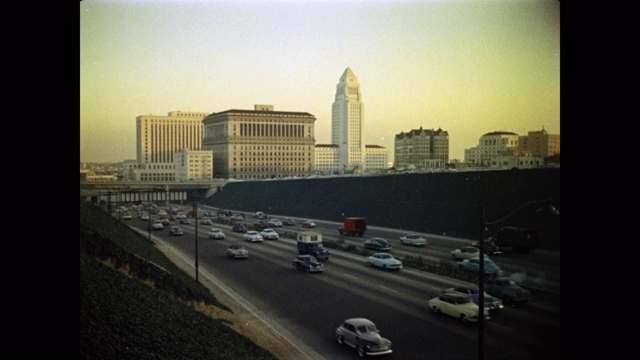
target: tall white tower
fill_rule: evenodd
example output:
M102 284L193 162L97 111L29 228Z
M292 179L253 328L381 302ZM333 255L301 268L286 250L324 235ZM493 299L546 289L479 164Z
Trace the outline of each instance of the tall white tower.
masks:
M339 166L341 170L354 170L359 172L365 170L364 110L360 90L360 84L351 69L348 66L341 77L337 86L335 98L332 108L332 144L338 146L339 150Z

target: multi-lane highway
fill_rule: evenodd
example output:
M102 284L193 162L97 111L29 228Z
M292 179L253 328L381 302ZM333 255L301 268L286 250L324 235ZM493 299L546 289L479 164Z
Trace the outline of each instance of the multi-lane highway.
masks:
M200 269L214 276L254 306L262 316L286 330L292 340L308 351L311 358L326 359L352 359L357 357L353 349L338 345L334 336L335 327L345 319L351 317L365 317L375 322L383 335L393 341L394 353L387 358L402 359L478 359L478 324L465 324L451 317L435 313L428 309L426 301L438 295L441 289L463 283L458 280L408 268L393 273L366 266L364 257L333 249L323 273L309 274L292 269L291 261L297 254L294 240L283 237L274 241L266 240L262 243L248 243L242 239L242 234L230 231L232 226L216 223L212 225L198 225L198 257ZM526 304L494 311L485 325L484 338L484 359L538 359L561 358L560 309L558 304L535 301ZM334 240L340 238L361 248L364 238L383 237L390 241L393 247L391 253L396 257L419 254L429 261L451 261L450 251L468 244L470 240L423 234L429 242L425 248L408 248L400 244L398 239L407 232L394 229L369 228L362 238L350 238L337 234L338 224L314 220L325 239ZM534 279L538 284L559 290L559 254L537 250L527 255L506 254L492 258L507 273L526 274L529 280ZM180 225L186 233L182 236L170 236L168 229L152 232L153 236L184 254L195 254L195 225ZM249 251L249 259L233 260L226 256L226 248L232 244L243 244ZM221 228L226 234L226 240L207 239L208 232L211 227ZM125 220L128 225L146 231L148 221L140 221L134 216L134 220ZM279 231L303 231L301 219L297 219L297 225L275 228ZM246 222L255 222L250 214L245 214Z

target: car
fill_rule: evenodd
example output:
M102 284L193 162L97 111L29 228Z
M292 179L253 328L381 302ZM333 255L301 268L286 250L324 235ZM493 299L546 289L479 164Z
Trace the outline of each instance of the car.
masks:
M292 218L289 217L282 220L282 222L283 225L291 226L295 226L296 225L296 221Z
M263 240L263 238L261 234L256 231L252 230L248 231L244 234L244 240L250 242L262 242Z
M303 222L303 227L306 228L315 228L316 226L316 224L312 221L311 220L307 220Z
M392 342L388 339L382 337L376 325L369 319L359 317L347 319L338 326L335 331L337 342L341 345L345 344L355 349L359 356L362 357L389 354L393 352L392 347Z
M476 258L466 259L458 262L458 268L464 271L479 273L480 269L480 257ZM485 274L501 276L505 273L490 259L485 257L484 260L484 272Z
M132 219L132 215L127 213L126 213L122 215L122 220L130 220Z
M448 288L442 290L441 293L459 293L464 294L469 296L475 304L479 304L480 293L477 287L471 287L460 286L456 287ZM496 297L490 295L485 292L484 295L484 306L490 310L495 310L504 308L503 301Z
M479 257L480 253L480 252L479 248L471 246L464 246L464 247L451 251L451 257L456 260L461 260L474 258Z
M234 225L232 229L233 232L243 232L243 233L247 231L248 230L246 226L246 225L240 223L235 225Z
M178 213L175 215L176 219L180 220L181 219L186 219L187 217L187 215L183 213Z
M161 210L159 211L158 211L157 215L160 216L167 216L168 214L165 210Z
M392 248L391 247L388 241L382 238L374 238L370 239L366 239L363 244L364 248L376 251L388 251Z
M282 221L280 219L276 218L272 218L267 220L267 225L271 227L282 227L283 225Z
M502 248L496 245L492 238L490 238L485 240L483 245L484 253L490 255L498 255L503 253ZM471 243L472 244L470 245L478 248L480 247L480 243L479 241L475 241Z
M264 213L260 211L258 211L254 213L253 217L255 218L259 218L264 215Z
M216 228L212 228L209 233L208 236L209 238L216 239L225 239L225 234L220 229Z
M478 322L479 318L479 306L475 304L469 295L457 293L442 293L438 296L428 301L428 306L434 311L438 313L442 313L459 319L463 322ZM489 314L489 308L484 308L484 319L490 319Z
M240 214L234 214L236 215L232 215L227 219L234 221L242 221L244 220L244 216Z
M230 257L235 259L244 258L248 258L249 253L248 252L242 245L230 245L227 249L226 254Z
M204 217L202 219L201 217L200 224L205 225L213 225L213 221L210 218Z
M164 225L162 224L161 220L154 220L152 224L151 225L151 229L156 230L162 230L164 229Z
M171 226L170 231L170 235L175 236L180 236L184 234L183 230L180 227L176 226Z
M395 259L392 254L384 253L376 253L366 258L366 261L368 265L382 268L386 270L398 270L403 268L403 264L402 261Z
M292 261L292 265L294 269L300 270L304 271L308 273L321 272L324 270L324 265L317 260L314 256L310 255L299 255Z
M270 228L264 228L260 233L263 239L268 240L277 240L279 239L279 235L274 229Z
M170 226L170 224L171 224L169 219L167 218L163 218L159 220L161 221L161 223L165 226Z
M149 215L145 213L146 214L143 214L139 215L139 219L145 221L149 221L150 219Z
M427 240L416 234L407 234L409 235L402 236L400 239L401 244L403 245L420 246L424 246L427 244Z
M179 221L180 224L192 224L192 221L188 218L184 217L186 218L180 218Z

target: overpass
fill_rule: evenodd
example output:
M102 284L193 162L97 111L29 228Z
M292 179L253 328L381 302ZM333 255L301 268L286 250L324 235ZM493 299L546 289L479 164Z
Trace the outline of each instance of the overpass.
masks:
M122 181L80 181L80 196L107 202L111 202L164 201L184 200L189 201L197 200L206 198L212 195L227 184L229 180L223 179L212 179L214 180L202 181L164 182Z

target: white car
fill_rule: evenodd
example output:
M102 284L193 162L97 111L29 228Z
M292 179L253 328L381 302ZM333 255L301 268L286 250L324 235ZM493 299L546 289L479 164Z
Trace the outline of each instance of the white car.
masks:
M416 234L409 234L400 238L400 241L402 245L420 246L424 246L427 244L427 240Z
M216 228L212 228L209 233L208 237L214 239L225 239L225 235L221 230Z
M270 228L265 228L260 233L263 239L270 240L277 240L279 239L279 235L274 229Z
M434 312L443 313L461 320L463 322L476 322L480 319L478 318L479 310L479 306L475 304L469 295L457 293L442 293L438 296L428 301L429 306ZM489 307L484 307L485 319L489 319Z
M480 252L479 248L471 246L466 246L461 248L451 251L451 255L453 259L460 260L475 258L479 257L480 256ZM485 257L486 259L486 254Z
M268 226L277 227L282 227L283 225L282 221L280 219L274 218L272 218L268 220L267 221Z
M162 230L164 229L164 225L162 224L161 220L154 220L151 226L152 229L155 230Z
M376 253L366 258L367 264L370 265L382 268L386 270L398 270L403 268L403 263L399 260L395 259L391 254L387 253Z
M248 231L244 234L244 240L250 242L262 242L263 240L263 238L261 234L256 231L252 230Z
M227 250L227 255L232 258L236 259L241 258L248 258L248 251L241 245L230 245Z

